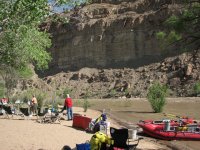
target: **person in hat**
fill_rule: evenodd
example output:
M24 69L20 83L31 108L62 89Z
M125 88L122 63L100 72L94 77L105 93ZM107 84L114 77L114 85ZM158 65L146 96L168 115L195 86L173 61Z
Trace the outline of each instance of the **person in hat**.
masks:
M67 114L67 118L68 120L72 120L73 118L73 111L72 107L73 105L71 97L70 98L69 94L67 94L67 98L65 100L63 109L64 108L66 108ZM63 111L62 109L61 113Z

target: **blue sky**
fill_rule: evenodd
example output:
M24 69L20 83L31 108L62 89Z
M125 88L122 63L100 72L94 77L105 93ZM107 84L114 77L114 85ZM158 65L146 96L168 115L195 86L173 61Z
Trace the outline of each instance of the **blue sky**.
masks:
M71 5L65 5L57 7L54 7L54 12L59 13L65 11L63 10L68 10L72 8L73 6L73 4ZM73 3L76 3L76 2L81 3L79 2L84 2L87 0L69 0ZM55 0L48 0L50 4L55 2Z
M63 10L70 9L71 7L67 5L63 5L65 6L55 7L54 6L54 11L58 13L63 12ZM54 0L48 0L50 4L55 2L54 1Z

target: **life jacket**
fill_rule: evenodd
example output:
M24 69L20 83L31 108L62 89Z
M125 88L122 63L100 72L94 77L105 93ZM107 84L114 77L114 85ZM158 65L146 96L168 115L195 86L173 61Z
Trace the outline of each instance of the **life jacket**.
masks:
M178 131L187 131L188 129L188 127L184 126L180 127L178 127Z
M100 150L105 149L101 147L104 145L105 147L107 143L109 145L113 144L113 140L111 140L111 138L105 134L100 132L96 132L91 138L90 142L91 148L91 150Z
M101 114L101 116L97 118L94 122L94 124L96 124L102 121L106 121L107 117L106 118L106 114Z

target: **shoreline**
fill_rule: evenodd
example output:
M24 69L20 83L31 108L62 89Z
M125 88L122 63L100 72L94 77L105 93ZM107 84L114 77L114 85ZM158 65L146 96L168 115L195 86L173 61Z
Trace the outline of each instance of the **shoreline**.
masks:
M83 130L77 129L72 127L72 121L67 121L65 120L61 121L61 124L42 124L35 121L35 116L30 119L25 120L13 119L0 119L0 127L1 137L0 141L1 149L6 150L14 150L12 149L19 150L61 150L63 146L68 145L74 150L75 150L76 144L80 144L90 140L93 134L87 133ZM152 149L156 150L166 148L162 145L145 139L140 141L139 145L136 148L144 150ZM74 113L78 113L82 115L85 115L93 119L98 117L101 113L100 111L88 109L88 112L83 112L83 108L74 107ZM108 115L108 121L110 121L112 127L120 128L121 126L111 118Z
M35 116L30 119L31 118L26 118L28 119L24 121L21 119L0 119L0 132L3 134L7 134L6 131L12 130L14 126L16 130L13 130L12 134L16 134L15 139L19 136L23 139L24 138L20 135L17 136L17 132L18 133L22 134L18 131L18 127L26 137L28 133L23 131L24 130L23 128L21 129L20 128L24 126L24 127L26 131L28 128L32 128L32 126L38 128L42 128L44 129L36 131L33 133L32 131L33 137L37 136L36 137L41 133L36 133L39 132L44 132L41 130L44 130L48 136L48 127L51 130L49 131L54 130L58 131L58 135L60 138L64 138L68 139L68 136L71 137L71 132L73 133L72 134L78 135L82 137L82 142L85 142L86 140L90 140L92 134L88 134L84 131L76 129L72 127L72 121L67 121L65 120L60 123L62 124L43 124L37 123L35 119L33 119L37 116ZM112 110L108 109L98 109L89 108L87 112L83 112L83 108L81 107L74 107L74 113L76 113L90 117L93 119L95 119L100 116L101 113L103 112L107 113L108 119L108 121L110 121L112 127L121 128L125 127L129 129L135 129L137 128L139 130L137 125L136 124L136 123L126 121L125 118L121 117L117 117L118 114L112 114ZM147 150L149 145L155 150L159 149L172 150L180 150L184 149L191 150L193 149L189 146L191 145L186 142L180 141L165 141L153 138L146 136L143 135L139 132L138 135L144 137L144 139L140 141L139 146L138 144L138 149ZM8 137L4 135L0 140L0 144L6 145L4 141L4 140ZM71 131L66 131L67 135L62 136L62 131L59 130L63 128L65 131L66 129ZM72 141L71 142L71 146L75 147L76 139L73 140L67 141L68 142ZM45 144L41 142L44 147L42 148L46 148L46 144ZM21 146L27 148L27 145L22 144ZM10 150L13 148L5 148L5 150ZM49 142L54 142L51 138ZM44 137L48 140L49 140L49 137ZM192 141L188 143L192 143L196 143ZM21 150L21 148L17 148L15 149ZM10 125L10 128L5 127ZM47 148L51 150L51 146L50 149L47 145ZM9 124L13 124L13 127ZM25 141L30 144L29 141ZM16 142L12 144L16 145ZM30 127L25 127L28 125ZM29 149L32 150L36 150L34 149ZM5 123L5 125L1 125ZM84 138L85 136L85 140L83 140ZM20 126L18 125L23 124ZM77 142L80 141L79 139ZM140 117L135 118L136 119ZM11 139L6 139L9 140ZM8 143L11 144L13 143Z
M148 137L140 134L143 132L141 131L142 129L135 124L128 122L122 119L120 119L114 115L108 112L106 112L110 118L116 122L118 124L126 128L131 129L136 129L139 131L138 134L139 138L140 136L145 138L145 140L153 142L157 144L158 142L160 146L161 145L162 145L167 148L171 150L194 150L188 146L182 142L185 142L183 141L179 141L177 142L176 140L168 141L157 139L152 137ZM103 112L102 110L101 112Z

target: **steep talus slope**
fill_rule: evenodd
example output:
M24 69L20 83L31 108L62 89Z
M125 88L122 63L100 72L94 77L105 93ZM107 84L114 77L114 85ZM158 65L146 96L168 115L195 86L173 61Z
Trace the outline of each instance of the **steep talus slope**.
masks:
M167 84L170 90L169 92L169 96L174 97L181 96L185 97L190 96L197 96L194 93L193 88L195 84L200 81L200 51L195 51L192 53L184 53L181 55L167 58L160 62L147 65L140 67L136 69L131 68L115 69L105 69L87 68L83 68L77 71L61 72L57 74L50 76L45 77L42 79L35 79L24 82L23 87L21 84L21 88L24 87L28 88L33 87L38 88L47 93L52 94L52 91L58 91L61 95L66 88L74 98L84 98L86 95L90 98L127 98L142 97L146 97L148 87L155 81L158 81L163 84Z

